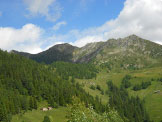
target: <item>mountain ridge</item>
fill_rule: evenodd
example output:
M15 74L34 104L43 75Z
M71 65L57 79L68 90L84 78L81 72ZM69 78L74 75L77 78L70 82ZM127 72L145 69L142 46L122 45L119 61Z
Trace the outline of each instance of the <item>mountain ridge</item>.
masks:
M155 43L145 39L139 37L134 34L124 38L112 39L110 39L105 42L101 42L89 43L81 48L73 46L67 43L63 44L59 44L52 47L45 51L41 52L37 54L31 54L23 52L13 51L11 51L15 53L26 57L34 60L38 62L43 62L47 64L50 64L56 61L62 61L76 63L88 63L92 62L96 64L101 64L101 62L112 62L117 59L124 60L124 58L132 57L132 59L141 59L140 63L141 62L146 60L147 63L151 63L151 61L156 62L160 62L156 60L162 59L162 45Z

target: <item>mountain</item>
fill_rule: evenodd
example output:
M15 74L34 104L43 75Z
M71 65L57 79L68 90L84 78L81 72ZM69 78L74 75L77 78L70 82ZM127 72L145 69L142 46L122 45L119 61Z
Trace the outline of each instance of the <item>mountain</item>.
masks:
M38 108L43 101L47 102L49 106L56 108L59 106L65 106L70 103L75 108L73 113L66 115L72 119L76 120L81 116L76 110L82 113L83 107L78 100L76 101L78 105L75 104L73 100L74 96L78 97L86 108L90 103L97 113L102 113L108 110L111 114L104 114L109 116L104 119L114 117L114 113L118 113L121 118L126 122L128 121L135 122L150 122L149 116L146 111L149 107L145 108L145 96L152 100L149 94L156 95L158 94L152 94L153 92L161 89L161 70L156 69L158 72L153 71L149 68L138 70L120 70L120 68L127 69L133 69L156 65L160 64L162 59L162 46L139 37L135 35L130 36L125 38L111 39L105 42L90 43L85 46L80 48L67 44L56 45L45 51L38 54L32 54L21 52L13 51L9 53L0 50L0 121L6 122L10 122L11 118L11 115L15 115L34 109L34 112L42 113ZM133 91L135 86L144 86L147 82L150 85L137 91ZM140 95L145 90L151 91L145 94L142 100ZM155 96L156 101L154 105L162 104L157 100L158 96ZM47 65L38 63L36 62L44 62L52 65ZM72 118L75 114L79 115L77 118ZM111 112L114 107L117 112ZM106 104L109 100L110 108ZM111 73L107 71L112 69ZM86 112L84 116L89 114ZM103 117L99 114L99 118ZM151 113L148 114L152 115L156 117ZM132 73L138 73L137 75ZM117 119L115 122L119 122ZM118 70L113 70L115 68ZM155 106L155 110L157 110Z
M72 62L73 53L76 48L77 50L77 47L75 47L69 44L65 43L66 44L62 44L56 45L52 47L47 50L37 54L31 54L23 52L19 52L14 50L12 52L26 57L34 60L38 62L43 62L47 64L50 64L56 61L61 61Z
M104 64L109 65L110 69L111 67L132 68L141 68L147 66L158 65L162 60L162 46L153 42L141 38L135 35L132 35L125 38L113 39L108 40L108 41L101 43L102 42L89 44L88 48L82 53L86 53L85 54L82 58L81 62L85 62L88 60L82 60L87 58L84 58L84 57L91 56L91 60L94 64L98 64L100 65ZM97 49L93 50L90 49L95 46L93 45L97 45L94 47L98 47ZM90 50L92 51L93 52L87 51ZM81 51L83 49L82 47Z
M69 44L62 44L56 45L45 51L37 54L32 54L14 51L13 52L32 59L37 61L38 62L43 62L47 64L51 64L52 62L59 61L74 62L83 63L87 63L92 62L95 64L106 64L110 65L109 67L115 66L125 68L139 68L144 67L148 65L152 65L160 63L162 59L162 45L155 43L145 39L143 39L135 35L131 35L129 36L124 38L114 39L109 39L108 41L104 42L90 43L85 46L81 48L75 47Z

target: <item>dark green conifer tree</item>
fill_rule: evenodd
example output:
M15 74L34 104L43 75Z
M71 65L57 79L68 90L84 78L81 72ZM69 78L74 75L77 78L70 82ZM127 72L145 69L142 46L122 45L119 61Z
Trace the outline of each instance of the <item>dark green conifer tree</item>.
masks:
M51 122L49 117L48 116L44 116L44 118L43 122Z

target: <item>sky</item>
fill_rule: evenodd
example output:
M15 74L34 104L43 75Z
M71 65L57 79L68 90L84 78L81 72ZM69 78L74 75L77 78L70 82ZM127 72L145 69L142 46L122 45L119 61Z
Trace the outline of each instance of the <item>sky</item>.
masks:
M35 54L45 50L49 48L54 45L64 43L69 43L75 46L82 47L88 43L101 41L105 41L111 38L122 38L133 34L160 44L162 44L162 0L0 0L0 49L9 51L12 50L16 50Z

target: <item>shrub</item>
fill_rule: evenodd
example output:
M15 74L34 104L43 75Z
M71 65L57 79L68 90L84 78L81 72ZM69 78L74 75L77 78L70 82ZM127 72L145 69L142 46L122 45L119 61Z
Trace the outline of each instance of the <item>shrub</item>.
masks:
M97 89L101 91L101 89L100 85L97 85L96 89Z
M44 118L43 122L51 122L49 117L48 116L44 116Z
M96 88L93 84L92 86L91 84L90 89L95 90Z
M67 118L68 118L68 122L124 122L115 110L109 110L109 112L105 112L101 114L96 113L92 106L90 104L87 108L84 103L81 102L79 98L74 97L73 100L72 105L67 106L69 107L68 111L69 110Z

